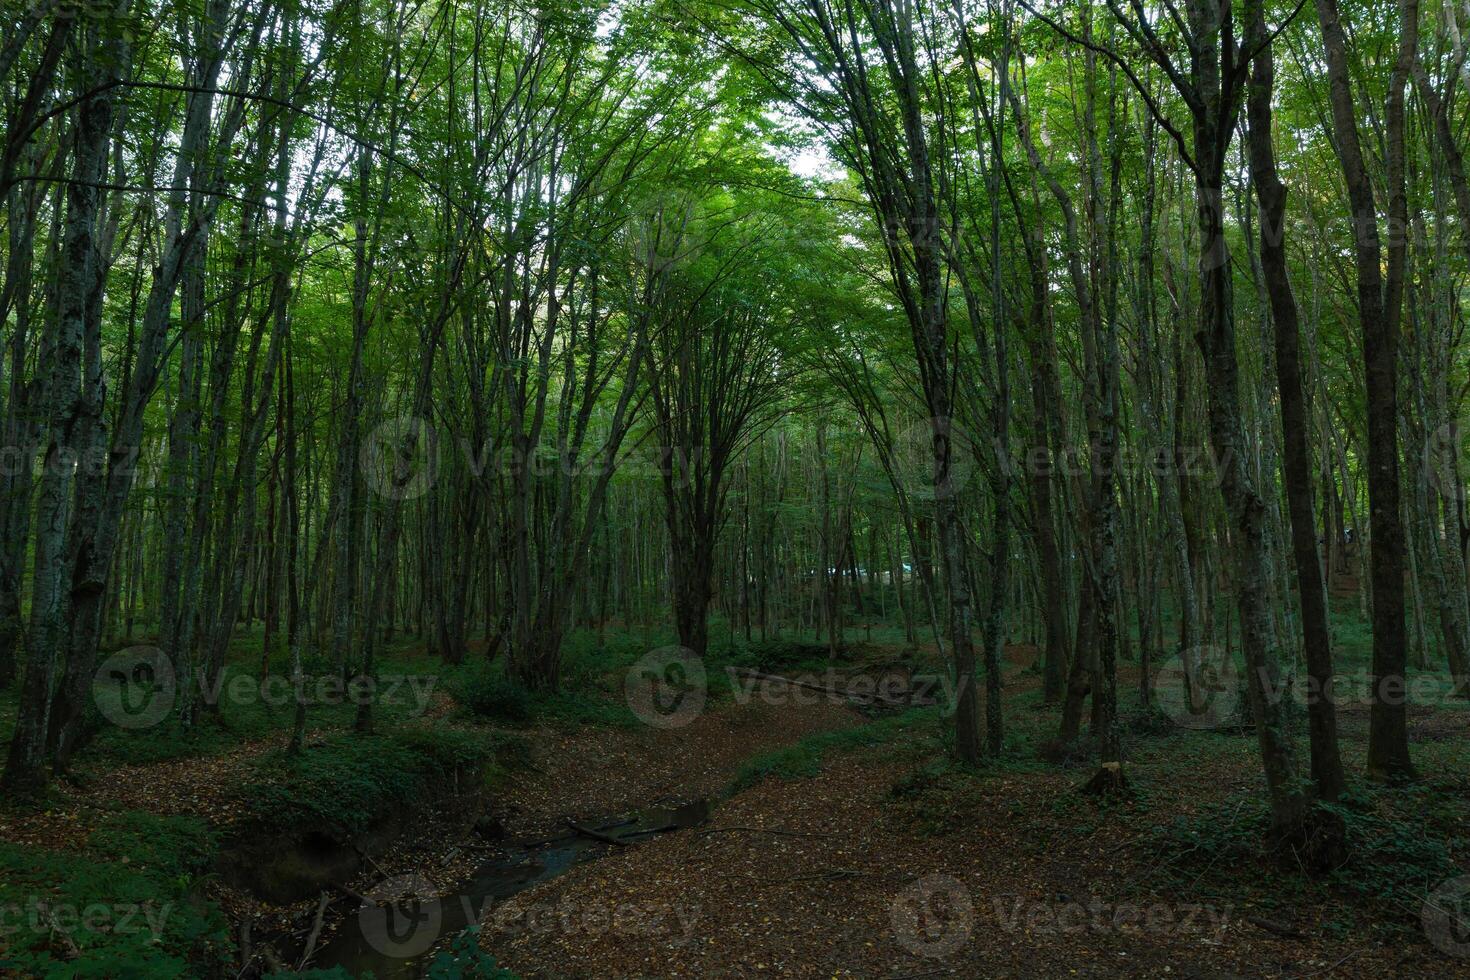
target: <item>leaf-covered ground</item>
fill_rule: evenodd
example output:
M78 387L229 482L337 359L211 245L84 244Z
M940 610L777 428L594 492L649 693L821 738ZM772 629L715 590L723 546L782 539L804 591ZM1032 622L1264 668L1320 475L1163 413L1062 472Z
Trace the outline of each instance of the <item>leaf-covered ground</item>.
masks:
M1046 760L1057 710L1041 704L1034 647L1007 650L1007 755L982 770L966 770L947 761L947 721L937 708L861 712L840 699L775 687L744 698L719 685L705 710L684 727L660 729L614 719L615 684L603 683L598 704L508 727L475 721L446 692L404 729L485 744L496 760L483 812L519 841L565 831L563 820L591 821L670 801L712 798L717 802L708 824L616 849L486 910L480 942L502 964L527 977L1237 977L1470 976L1470 961L1441 954L1421 925L1425 894L1470 870L1465 831L1470 824L1470 713L1455 705L1414 707L1410 727L1424 783L1404 791L1369 787L1360 780L1339 809L1349 829L1354 861L1327 878L1306 879L1261 854L1262 787L1254 737L1243 727L1190 732L1136 711L1136 668L1122 669L1130 796L1103 802L1077 792L1093 769L1085 757L1066 767ZM209 934L209 955L238 969L241 925L287 949L313 929L317 900L272 907L228 887L195 863L187 876L147 871L160 864L138 833L117 854L115 826L137 826L141 814L220 832L260 809L262 773L277 773L284 734L274 733L200 753L131 764L95 758L79 782L59 782L41 805L0 807L0 834L14 872L63 875L64 855L91 855L149 872L159 893L188 894L221 910L229 929ZM367 861L348 889L366 894L385 880L413 872L447 896L498 848L470 827L479 814L449 800L424 800L395 844ZM1362 773L1367 709L1349 704L1340 713L1345 760L1355 777ZM353 922L354 902L335 894L324 917L321 943ZM346 736L320 729L310 737L308 756L325 761ZM878 646L859 655L874 674L911 655ZM183 944L169 953L170 976L197 970ZM72 951L58 938L54 954L63 974Z

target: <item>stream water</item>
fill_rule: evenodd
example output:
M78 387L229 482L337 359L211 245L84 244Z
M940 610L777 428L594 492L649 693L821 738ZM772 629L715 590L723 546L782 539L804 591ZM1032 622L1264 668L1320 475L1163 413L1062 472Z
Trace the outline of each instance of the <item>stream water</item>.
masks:
M433 887L420 876L409 874L390 879L373 889L372 897L380 901L350 914L314 957L312 965L323 970L338 966L357 978L370 972L376 980L416 980L427 971L432 951L467 927L482 921L499 903L532 886L557 877L577 864L605 856L618 847L579 834L528 845L506 844L503 855L485 862L467 879L438 898L409 897L431 892ZM709 802L702 800L681 806L648 808L630 816L583 825L606 836L635 845L667 832L693 827L708 820Z

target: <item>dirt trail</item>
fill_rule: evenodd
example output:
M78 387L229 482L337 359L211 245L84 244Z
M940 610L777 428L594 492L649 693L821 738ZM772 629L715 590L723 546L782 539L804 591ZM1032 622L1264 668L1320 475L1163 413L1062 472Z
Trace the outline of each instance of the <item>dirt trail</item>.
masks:
M764 782L718 807L709 826L617 853L520 894L485 918L484 944L508 967L527 977L1142 977L1295 977L1470 976L1466 969L1421 947L1390 948L1360 938L1277 939L1249 920L1251 912L1184 896L1131 894L1124 886L1142 870L1129 843L1103 832L1084 836L1020 815L1017 800L1038 811L1075 787L1066 774L995 775L963 832L923 837L892 820L891 785L906 774L906 764L882 760L882 752L836 758L815 779Z
M562 817L600 816L661 803L671 799L686 800L716 795L726 789L744 762L761 752L793 744L809 734L859 725L865 719L845 704L826 700L813 704L771 704L756 696L745 703L721 703L679 728L540 730L532 733L532 770L513 774L499 794L504 800L507 827L514 832L538 831L559 823Z

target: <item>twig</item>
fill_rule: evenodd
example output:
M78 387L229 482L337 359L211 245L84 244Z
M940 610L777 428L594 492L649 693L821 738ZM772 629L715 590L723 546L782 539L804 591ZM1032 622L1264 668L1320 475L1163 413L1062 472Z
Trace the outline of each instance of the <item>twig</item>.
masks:
M297 967L298 972L304 969L314 954L323 927L325 911L329 903L329 894L324 890L320 896L315 916L314 923L306 944L305 949Z
M592 840L616 846L626 846L628 842L580 825L567 818L564 823L573 831Z
M667 824L661 826L640 830L632 831L625 834L623 840L636 837L656 835L679 830L679 826L675 824Z

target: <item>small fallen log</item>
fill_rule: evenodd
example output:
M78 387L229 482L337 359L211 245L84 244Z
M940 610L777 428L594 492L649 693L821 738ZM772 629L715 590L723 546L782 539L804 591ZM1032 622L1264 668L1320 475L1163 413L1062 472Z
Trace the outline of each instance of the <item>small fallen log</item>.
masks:
M628 832L622 839L625 841L628 839L633 838L657 835L674 831L680 829L678 825L674 824L667 824L660 826Z
M240 969L236 975L238 977L243 975L249 968L255 957L253 950L252 938L253 918L244 918L240 925L239 952Z
M1292 926L1256 916L1247 916L1246 921L1260 929L1282 938L1297 940L1306 940L1310 938L1307 934Z
M575 823L569 818L564 820L565 825L577 834L592 840L615 846L626 846L628 842Z
M372 907L379 904L377 901L357 891L344 883L333 883L334 887L348 897L358 901L363 907Z

